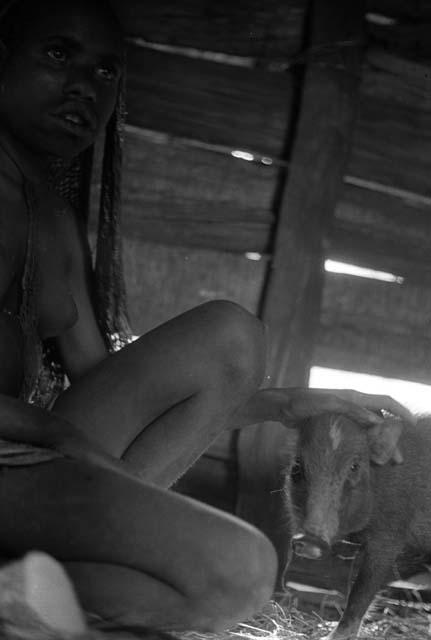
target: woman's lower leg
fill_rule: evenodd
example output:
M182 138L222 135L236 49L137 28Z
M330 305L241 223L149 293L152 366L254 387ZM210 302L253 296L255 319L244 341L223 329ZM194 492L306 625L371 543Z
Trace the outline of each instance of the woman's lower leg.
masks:
M258 319L236 305L228 302L215 302L206 304L182 315L141 338L110 358L68 390L58 399L54 410L81 427L112 454L126 459L145 480L167 488L179 477L229 424L229 419L236 409L256 391L263 379L265 362L265 339L263 326Z

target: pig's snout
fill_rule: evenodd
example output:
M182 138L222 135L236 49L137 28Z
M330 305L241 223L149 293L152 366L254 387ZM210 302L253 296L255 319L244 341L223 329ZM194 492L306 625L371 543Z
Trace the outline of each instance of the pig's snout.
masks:
M291 543L292 549L296 555L314 560L320 559L329 551L329 547L326 542L316 536L305 533L299 533L292 536Z

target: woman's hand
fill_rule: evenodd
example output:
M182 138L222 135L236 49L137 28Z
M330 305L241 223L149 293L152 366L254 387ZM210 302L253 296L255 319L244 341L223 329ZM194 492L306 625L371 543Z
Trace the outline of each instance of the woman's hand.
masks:
M415 419L409 410L389 396L368 394L353 390L302 388L294 388L290 389L268 389L270 399L280 407L282 422L296 420L325 413L341 413L355 421L365 425L373 425L381 423L384 418L381 412L386 412L414 424Z
M289 427L299 420L325 413L340 413L365 426L370 426L382 423L384 419L382 411L401 418L413 424L415 420L409 410L389 396L368 394L352 390L301 388L294 388L270 388L262 389L255 394L248 403L241 408L234 417L235 423L235 428L266 421L277 421Z

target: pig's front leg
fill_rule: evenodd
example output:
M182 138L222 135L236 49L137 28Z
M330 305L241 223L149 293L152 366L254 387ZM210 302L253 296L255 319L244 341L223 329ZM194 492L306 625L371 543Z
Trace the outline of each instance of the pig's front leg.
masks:
M350 592L344 612L336 628L322 640L352 640L357 637L364 616L374 597L391 577L391 571L395 563L396 558L402 550L400 543L392 539L378 537L364 547L357 577Z

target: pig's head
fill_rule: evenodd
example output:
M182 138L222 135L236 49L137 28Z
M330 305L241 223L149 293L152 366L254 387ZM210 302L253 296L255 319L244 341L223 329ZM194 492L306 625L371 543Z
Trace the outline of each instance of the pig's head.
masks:
M289 461L285 478L285 489L287 508L290 516L292 551L298 555L313 559L321 558L333 544L349 534L363 530L370 519L373 503L370 479L371 465L389 463L396 448L402 426L400 421L389 420L379 425L368 428L360 426L345 416L328 414L308 419L298 424L298 435L295 450L289 453Z

